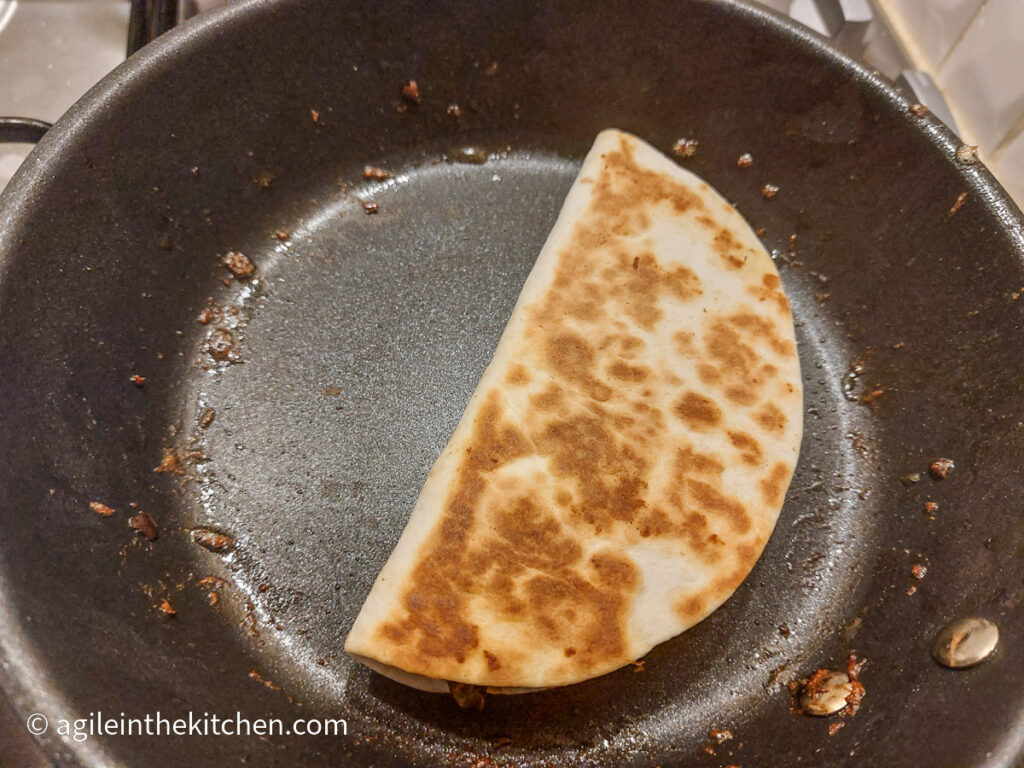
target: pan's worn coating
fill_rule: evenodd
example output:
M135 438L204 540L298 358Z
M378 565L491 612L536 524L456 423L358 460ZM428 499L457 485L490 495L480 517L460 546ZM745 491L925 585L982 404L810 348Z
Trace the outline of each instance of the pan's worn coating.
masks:
M173 31L113 73L49 132L0 200L0 684L20 716L85 717L89 712L348 719L347 737L95 737L76 743L48 731L43 743L65 765L468 765L485 756L499 766L954 765L1012 766L1020 760L1024 690L1004 683L1024 673L1020 505L1024 236L1018 213L981 166L957 164L954 139L929 116L917 117L889 86L771 14L729 2L443 2L428 4L250 0ZM445 698L406 689L353 664L340 650L346 632L493 350L516 296L594 134L614 124L666 151L681 137L699 140L697 155L681 161L734 202L773 254L793 309L804 375L805 435L800 461L775 533L753 573L719 612L647 656L644 666L557 691L491 701L482 713L464 713ZM851 648L867 659L862 710L831 738L826 721L792 715L785 682L822 666L840 666ZM931 638L947 620L981 614L1000 625L1003 651L974 670L951 672L930 659ZM160 535L149 543L127 525L134 501L154 519ZM222 262L229 250L251 258L255 274L236 277ZM953 458L956 468L942 481L926 473L936 457ZM706 752L709 728L729 728L736 737ZM363 179L365 164L389 170L390 179ZM414 78L420 101L401 95Z

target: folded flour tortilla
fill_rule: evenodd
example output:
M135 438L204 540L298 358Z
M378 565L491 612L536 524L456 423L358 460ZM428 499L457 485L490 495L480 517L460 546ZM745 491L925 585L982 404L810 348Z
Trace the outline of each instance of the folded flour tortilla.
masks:
M507 693L572 684L615 670L704 619L728 598L753 568L775 524L797 460L802 430L801 380L790 308L769 255L739 213L708 185L632 135L609 129L598 136L525 285L494 355L453 435L429 475L404 532L361 609L344 647L353 657L395 680L424 690L449 691L448 680Z

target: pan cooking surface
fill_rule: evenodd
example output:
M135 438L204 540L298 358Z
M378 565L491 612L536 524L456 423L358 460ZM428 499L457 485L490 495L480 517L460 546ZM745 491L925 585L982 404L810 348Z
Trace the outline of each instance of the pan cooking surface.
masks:
M217 412L213 425L186 435L181 452L198 449L204 455L182 500L184 518L233 534L232 580L258 617L257 665L287 690L323 712L349 713L361 731L422 753L457 747L469 755L491 753L488 737L513 739L501 752L518 761L538 751L552 758L566 751L581 763L603 765L626 756L696 754L711 728L741 727L751 717L789 717L786 684L814 652L823 624L843 621L844 600L855 588L856 565L867 558L874 501L858 499L873 492L868 456L855 452L852 442L872 428L861 407L846 401L841 388L849 354L812 296L820 281L793 272L789 293L800 310L800 339L810 413L802 460L776 537L747 585L709 621L651 653L642 673L630 669L563 691L490 701L486 715L460 712L451 699L409 691L352 663L340 648L371 583L396 543L427 472L454 428L579 166L556 157L514 155L479 165L428 165L400 175L392 184L353 190L353 195L379 203L380 214L367 216L356 199L344 198L299 225L286 246L276 246L260 257L258 284L237 349L243 363L196 373L183 404L184 424L194 424L209 407ZM202 345L209 328L200 331L194 361L201 366L212 362ZM199 569L210 558L198 548Z
M952 137L875 78L769 14L730 2L469 2L349 4L323 0L240 3L172 32L119 69L48 133L0 200L0 686L22 718L39 711L54 720L106 713L348 719L347 737L95 737L76 743L49 731L41 742L62 766L376 765L535 766L964 765L1004 768L1020 763L1024 690L1005 683L1024 674L1020 509L1024 324L1024 236L1018 214L981 166L957 164ZM736 594L707 621L649 653L642 672L630 668L565 690L491 699L483 713L460 712L447 697L410 691L349 662L340 647L357 610L402 529L428 469L456 424L594 134L608 125L633 132L666 152L678 138L698 138L698 155L683 162L735 203L776 258L794 313L805 386L805 442L787 502L763 558ZM832 737L828 721L791 714L786 681L843 664L850 649L866 659L864 706ZM963 673L943 669L930 659L931 638L946 621L978 613L999 624L1003 646L992 661ZM253 280L233 280L220 261L226 251L243 251L257 266ZM154 517L160 538L147 544L126 523L135 503ZM228 535L234 544L216 553L194 542L195 528ZM444 162L467 145L491 155L485 164ZM926 471L935 458L952 457L957 467L941 482ZM710 728L730 729L736 737L708 752ZM366 163L396 174L384 183L363 181ZM422 101L402 100L401 85L415 77ZM90 511L90 501L114 507L110 518Z

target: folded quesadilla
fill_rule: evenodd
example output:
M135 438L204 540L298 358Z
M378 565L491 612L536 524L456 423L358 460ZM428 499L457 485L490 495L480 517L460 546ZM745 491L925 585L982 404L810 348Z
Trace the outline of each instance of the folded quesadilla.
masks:
M771 259L741 215L707 184L631 134L609 129L598 136L522 291L502 337L453 435L429 474L405 530L371 590L346 642L346 652L386 676L426 691L449 691L451 683L486 687L490 692L512 693L576 683L615 670L704 619L727 599L751 571L774 527L797 460L802 430L801 378L790 309Z

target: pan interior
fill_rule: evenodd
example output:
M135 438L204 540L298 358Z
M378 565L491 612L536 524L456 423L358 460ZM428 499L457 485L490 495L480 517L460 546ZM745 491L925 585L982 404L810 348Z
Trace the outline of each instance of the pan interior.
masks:
M857 563L866 558L872 515L865 456L854 448L867 429L859 407L845 399L841 381L850 361L835 327L814 297L816 279L784 269L785 286L793 304L805 385L806 427L801 459L775 533L757 567L732 599L704 623L652 651L642 673L631 668L560 691L490 700L487 722L460 712L449 698L408 690L353 663L342 651L343 640L373 580L399 537L427 472L451 433L494 348L521 287L579 166L552 154L511 151L479 163L425 162L383 182L366 184L324 203L261 254L251 253L256 275L237 292L232 353L237 362L217 361L208 352L217 322L194 329L192 378L182 391L180 453L194 452L180 514L187 525L226 532L236 543L223 557L231 583L214 612L220 620L244 625L257 666L310 711L348 714L365 734L400 741L410 755L433 751L442 742L473 753L489 738L509 736L508 755L567 748L596 761L698 748L709 729L762 716L785 717L788 701L784 686L821 642L821 628L840 623ZM193 571L216 568L213 555L195 546ZM216 417L204 430L197 425L211 408ZM362 202L377 202L378 213L366 214Z

